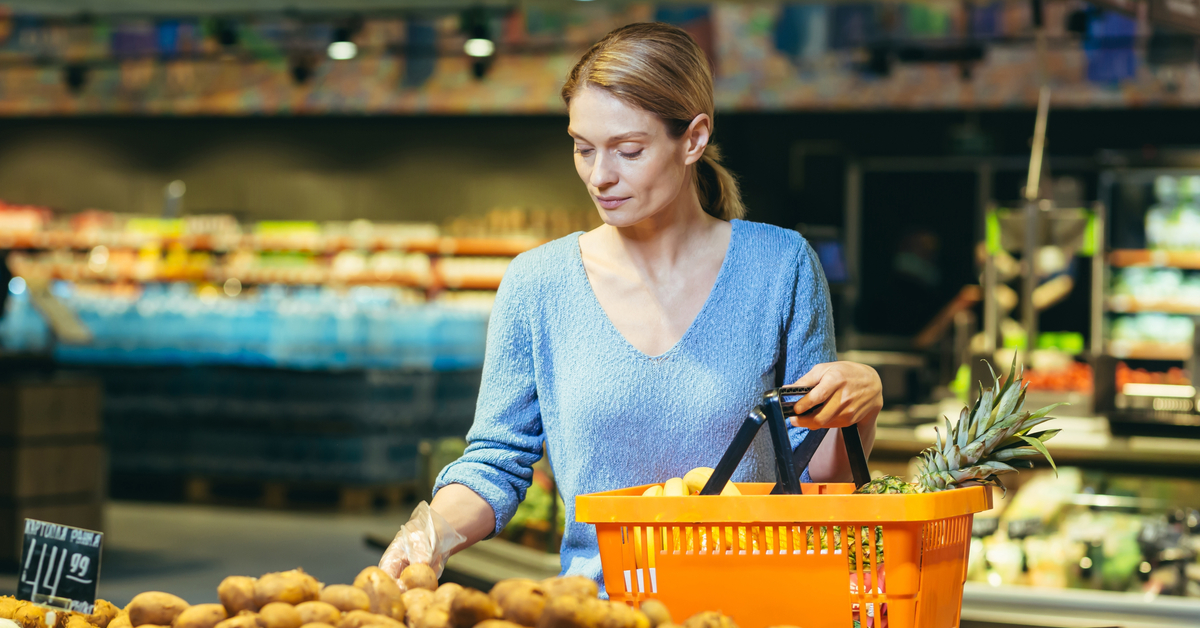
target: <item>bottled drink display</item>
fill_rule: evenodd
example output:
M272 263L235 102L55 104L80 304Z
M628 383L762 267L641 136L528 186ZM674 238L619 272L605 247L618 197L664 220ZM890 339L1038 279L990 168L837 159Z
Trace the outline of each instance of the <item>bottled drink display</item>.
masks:
M323 287L265 286L256 292L230 298L207 295L184 283L165 284L155 283L125 295L59 281L52 289L92 332L94 341L84 346L52 344L49 329L24 292L11 289L6 315L0 323L0 340L8 351L39 352L52 348L55 358L66 363L147 364L228 364L313 369L382 368L430 368L441 370L477 367L482 364L490 293L455 293L452 298L427 302L401 288L357 287L340 290Z

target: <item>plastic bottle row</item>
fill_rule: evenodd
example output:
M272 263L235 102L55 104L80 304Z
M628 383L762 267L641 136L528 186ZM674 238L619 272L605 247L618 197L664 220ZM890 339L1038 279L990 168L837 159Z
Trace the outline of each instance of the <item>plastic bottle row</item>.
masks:
M392 368L430 368L441 370L476 367L482 364L488 314L486 299L425 303L413 301L404 291L390 288L357 287L342 292L320 287L270 286L232 300L197 292L186 284L151 284L129 296L85 289L66 282L57 282L52 289L92 332L93 342L85 346L52 345L50 331L21 286L11 286L6 314L0 322L0 341L8 351L43 352L52 349L56 358L67 363L138 364L231 364L309 369Z

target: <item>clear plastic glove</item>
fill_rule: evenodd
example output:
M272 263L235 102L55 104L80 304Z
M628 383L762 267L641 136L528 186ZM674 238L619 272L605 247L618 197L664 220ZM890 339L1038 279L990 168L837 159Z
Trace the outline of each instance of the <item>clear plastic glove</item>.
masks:
M430 565L439 579L452 549L465 541L466 537L458 533L447 520L429 507L428 503L422 501L415 509L409 521L403 525L381 559L378 567L396 578L409 564L420 563Z

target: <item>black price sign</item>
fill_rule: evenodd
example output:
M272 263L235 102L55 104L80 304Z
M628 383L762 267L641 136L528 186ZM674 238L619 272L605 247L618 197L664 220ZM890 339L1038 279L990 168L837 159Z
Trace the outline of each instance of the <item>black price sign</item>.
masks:
M26 518L17 597L41 605L86 614L93 613L99 571L103 533Z

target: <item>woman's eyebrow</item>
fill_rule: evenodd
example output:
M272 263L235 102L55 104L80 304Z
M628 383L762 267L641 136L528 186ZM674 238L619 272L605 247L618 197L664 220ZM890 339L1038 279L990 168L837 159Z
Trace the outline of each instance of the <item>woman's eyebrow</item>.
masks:
M620 141L643 137L649 136L646 132L638 131L632 131L611 137L609 141Z

